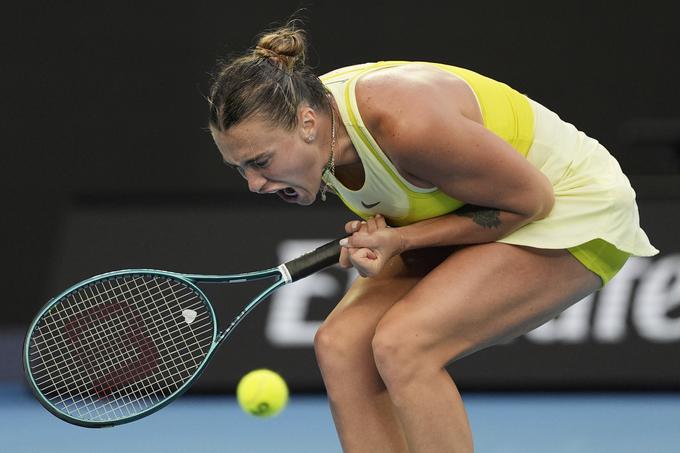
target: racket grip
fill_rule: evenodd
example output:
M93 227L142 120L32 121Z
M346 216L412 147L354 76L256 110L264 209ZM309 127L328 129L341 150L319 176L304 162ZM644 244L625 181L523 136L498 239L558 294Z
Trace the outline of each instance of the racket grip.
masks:
M325 244L310 252L283 264L288 271L292 282L297 281L339 262L340 252L339 238Z

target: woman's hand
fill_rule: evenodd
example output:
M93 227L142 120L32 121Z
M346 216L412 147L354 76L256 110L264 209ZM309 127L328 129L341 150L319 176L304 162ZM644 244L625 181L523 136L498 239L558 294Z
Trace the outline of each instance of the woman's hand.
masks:
M389 260L403 251L404 246L402 238L398 231L387 226L384 217L378 215L362 222L358 221L348 222L345 227L346 232L351 235L340 242L341 247L340 265L345 268L354 267L362 277L371 277L378 274Z

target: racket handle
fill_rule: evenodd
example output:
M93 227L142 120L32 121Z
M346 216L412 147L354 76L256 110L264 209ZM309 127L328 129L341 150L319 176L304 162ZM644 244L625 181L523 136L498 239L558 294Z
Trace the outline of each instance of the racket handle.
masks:
M338 263L340 255L340 247L339 243L340 239L336 239L323 245L312 251L290 261L282 265L287 269L290 276L290 283L304 278L325 268Z

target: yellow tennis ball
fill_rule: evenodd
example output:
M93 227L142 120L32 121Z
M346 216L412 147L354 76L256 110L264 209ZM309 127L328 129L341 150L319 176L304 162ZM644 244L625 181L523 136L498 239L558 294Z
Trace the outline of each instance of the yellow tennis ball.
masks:
M258 369L248 373L242 377L237 386L237 399L241 408L246 412L257 417L271 417L276 415L283 410L287 403L289 395L288 387L284 379L280 375L273 371L266 369Z

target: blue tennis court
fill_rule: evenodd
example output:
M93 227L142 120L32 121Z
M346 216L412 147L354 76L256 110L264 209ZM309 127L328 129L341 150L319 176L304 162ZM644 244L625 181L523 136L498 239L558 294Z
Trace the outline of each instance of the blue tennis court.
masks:
M340 452L326 400L323 396L293 395L290 404L282 414L272 419L257 419L241 412L232 396L186 396L150 417L120 427L94 430L69 425L46 412L20 383L6 383L0 387L0 434L4 442L2 451L17 453L40 452L172 452L325 453ZM680 394L464 394L476 441L476 451L480 453L599 453L608 451L620 453L676 453L680 444Z

